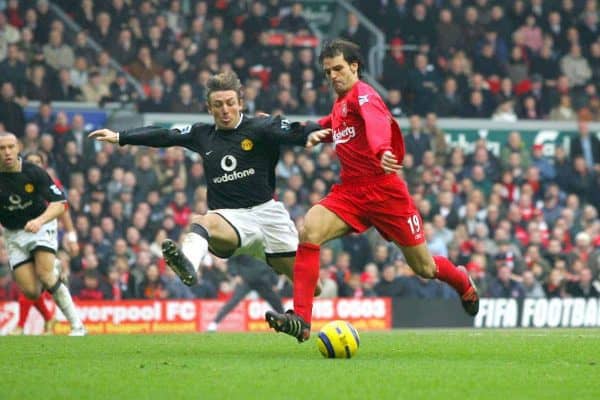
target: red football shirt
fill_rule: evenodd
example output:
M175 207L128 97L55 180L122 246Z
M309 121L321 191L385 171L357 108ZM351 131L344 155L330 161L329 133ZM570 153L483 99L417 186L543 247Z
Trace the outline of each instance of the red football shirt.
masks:
M401 165L405 152L402 133L397 123L378 93L369 85L359 80L343 97L339 97L334 103L331 114L318 121L323 128L331 128L333 133L326 141L334 143L336 153L341 163L341 178L342 182L356 178L362 178L381 175L385 173L380 164L381 155L386 150L391 150Z

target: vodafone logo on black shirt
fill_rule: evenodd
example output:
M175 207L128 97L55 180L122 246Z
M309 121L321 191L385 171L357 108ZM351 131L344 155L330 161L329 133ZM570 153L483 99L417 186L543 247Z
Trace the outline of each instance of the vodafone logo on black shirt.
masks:
M237 160L234 156L230 155L225 155L221 161L221 168L226 172L221 176L213 178L213 182L217 184L234 181L240 179L242 179L255 174L255 169L251 168L240 171L235 171L238 164Z
M332 135L334 143L337 144L345 143L349 141L356 136L356 131L354 127L352 126L348 126L350 127L345 127L344 129L338 130L334 130Z

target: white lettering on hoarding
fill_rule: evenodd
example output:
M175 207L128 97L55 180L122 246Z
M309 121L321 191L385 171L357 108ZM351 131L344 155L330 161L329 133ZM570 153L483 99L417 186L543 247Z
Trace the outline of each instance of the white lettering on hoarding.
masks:
M386 312L386 303L384 299L377 298L369 299L341 299L315 299L313 310L313 319L323 320L344 319L375 318L384 318L387 316ZM266 311L272 309L265 301L259 300L251 300L248 304L248 316L250 320L262 320ZM284 302L284 309L293 308L292 300Z
M340 318L385 318L386 309L384 300L380 299L340 299L337 304L337 313Z
M170 302L166 303L166 317L167 321L173 321L178 320L191 321L195 320L196 316L196 305L191 301L185 301L181 302Z
M474 325L476 327L498 328L497 327L509 328L517 326L518 305L515 299L482 299L480 302L480 310L475 318Z
M581 298L568 299L554 298L550 299L525 299L522 303L519 322L518 326L539 328L574 327L596 327L600 325L600 299L594 298L587 299ZM484 327L494 328L499 327L516 327L517 300L509 299L482 299L480 305L480 311L474 322L474 326L479 328ZM512 307L513 303L515 308L513 315Z
M160 302L156 301L144 303L140 302L135 304L121 303L115 304L108 302L104 304L97 303L88 305L84 303L77 303L77 310L84 323L96 323L109 322L115 325L123 323L154 322L171 322L179 320L188 321L194 321L196 318L196 304L192 301L176 301ZM57 309L57 319L60 321L66 321L65 317Z

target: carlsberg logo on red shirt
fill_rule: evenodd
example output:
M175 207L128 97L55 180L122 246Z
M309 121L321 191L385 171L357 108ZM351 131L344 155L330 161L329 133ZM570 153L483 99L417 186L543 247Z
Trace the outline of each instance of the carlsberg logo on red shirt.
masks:
M333 133L333 140L335 144L345 143L347 142L356 136L356 131L354 127L352 125L341 130L334 130Z

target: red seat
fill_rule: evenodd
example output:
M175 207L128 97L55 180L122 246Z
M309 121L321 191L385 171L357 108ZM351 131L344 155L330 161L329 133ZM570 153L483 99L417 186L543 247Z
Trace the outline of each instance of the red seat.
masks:
M261 66L254 66L250 68L249 72L250 76L260 79L263 88L267 88L270 84L271 70L270 68Z

